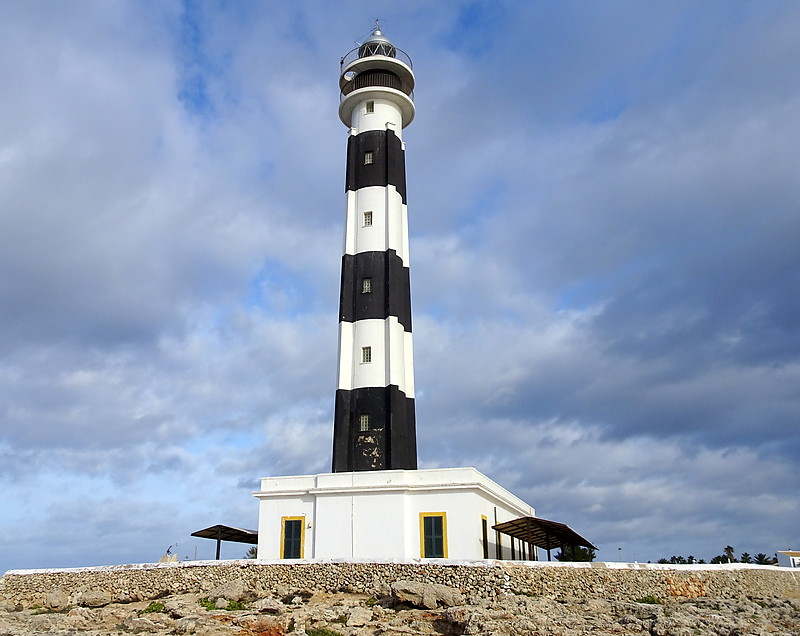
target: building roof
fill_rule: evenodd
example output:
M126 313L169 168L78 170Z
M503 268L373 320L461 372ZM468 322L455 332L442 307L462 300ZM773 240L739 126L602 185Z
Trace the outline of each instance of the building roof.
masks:
M191 533L191 536L214 539L221 541L228 541L251 544L258 544L258 532L254 530L244 529L219 524Z
M566 546L576 545L594 549L598 549L592 544L565 524L534 517L521 517L513 520L494 525L493 529L544 549L549 550Z

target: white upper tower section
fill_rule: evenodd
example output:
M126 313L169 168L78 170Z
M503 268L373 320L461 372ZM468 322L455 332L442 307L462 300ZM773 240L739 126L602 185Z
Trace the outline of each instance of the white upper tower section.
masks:
M401 130L410 124L415 114L413 95L415 81L410 57L394 46L382 33L377 24L368 39L341 59L340 85L341 95L339 114L341 121L356 134L369 130L385 130L389 127L393 128L398 137L402 136ZM367 102L372 102L372 109L358 108Z

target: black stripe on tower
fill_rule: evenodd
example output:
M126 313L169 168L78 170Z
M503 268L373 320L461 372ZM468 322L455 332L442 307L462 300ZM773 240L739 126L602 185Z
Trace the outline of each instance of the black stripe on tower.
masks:
M340 305L340 321L352 322L368 319L385 319L391 316L395 316L406 332L411 332L411 312L409 268L403 266L402 260L393 249L385 252L373 251L359 253L355 255L344 254L342 261ZM369 279L366 288L364 280Z
M394 185L401 196L402 202L406 204L406 182L404 152L401 141L392 130L365 131L355 136L350 136L348 140L346 179L346 190L354 191L365 187ZM372 153L370 163L365 163L366 153Z
M369 387L350 390L337 389L336 396L334 426L333 472L342 472L417 468L415 421L415 402L413 398L408 398L395 384L384 387ZM363 413L369 413L372 424L369 431L358 431L359 415Z

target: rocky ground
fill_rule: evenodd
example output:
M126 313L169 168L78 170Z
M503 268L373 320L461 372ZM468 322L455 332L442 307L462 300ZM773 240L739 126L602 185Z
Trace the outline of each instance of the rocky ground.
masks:
M425 585L409 581L398 581L391 586L391 594L380 598L344 593L328 594L293 591L279 597L256 598L237 582L215 589L206 598L196 594L175 595L153 600L107 604L101 595L73 598L58 590L49 594L43 608L23 609L6 605L0 608L0 636L59 635L196 634L206 636L237 634L244 636L304 636L388 636L416 634L480 634L491 635L532 634L569 636L587 634L656 635L724 635L728 636L800 634L800 600L764 599L709 599L675 600L643 599L639 602L608 601L595 599L569 601L514 595L493 598L466 598L457 590L439 585Z

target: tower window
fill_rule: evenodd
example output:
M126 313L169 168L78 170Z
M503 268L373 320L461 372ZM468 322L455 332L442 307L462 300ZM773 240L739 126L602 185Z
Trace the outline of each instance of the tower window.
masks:
M359 431L363 432L369 430L370 426L370 418L369 414L361 414L359 418Z
M366 104L366 113L369 114L374 113L374 101L367 101Z
M364 165L368 165L373 164L373 151L366 151L364 154Z
M373 212L371 211L365 211L364 213L363 224L365 226L372 226L373 222Z
M372 289L371 288L371 277L365 277L362 281L362 293L371 293Z
M367 347L362 347L362 363L371 363L371 346L365 346Z

